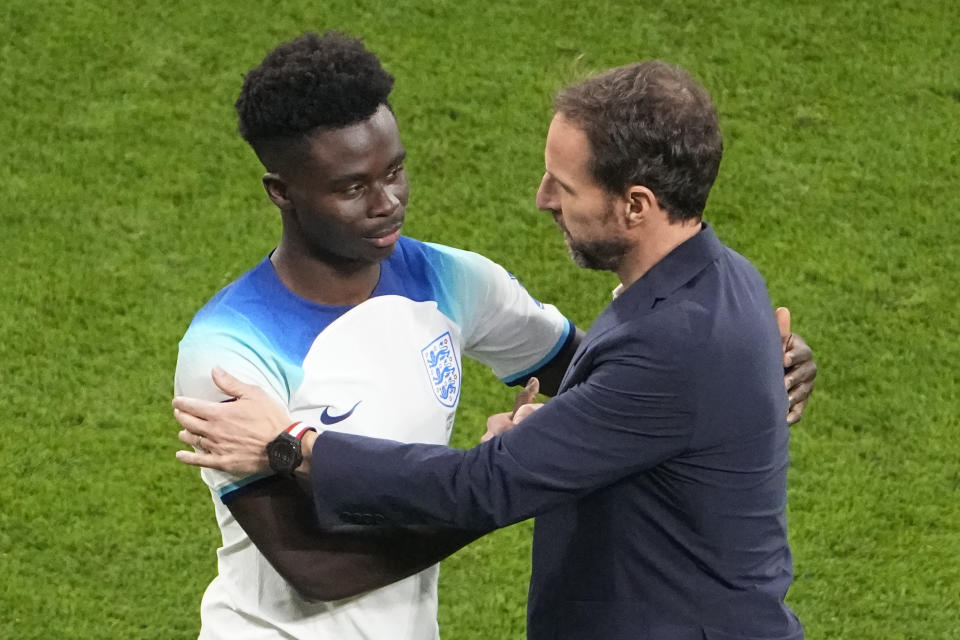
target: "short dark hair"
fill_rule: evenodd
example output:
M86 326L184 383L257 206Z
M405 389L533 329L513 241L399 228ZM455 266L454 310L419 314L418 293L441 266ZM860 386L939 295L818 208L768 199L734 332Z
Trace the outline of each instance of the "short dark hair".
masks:
M654 59L618 67L561 90L554 100L555 111L584 131L591 147L590 171L599 184L612 193L620 193L631 185L640 184L652 190L672 221L700 218L718 171L722 155L722 141L715 108L709 94L686 71Z
M321 36L311 32L279 45L269 52L260 64L248 72L235 105L238 116L240 134L254 149L262 159L265 148L306 138L313 130L320 128L341 128L362 122L372 116L382 104L389 106L388 100L395 78L384 70L378 57L364 47L362 40L334 31L328 31Z

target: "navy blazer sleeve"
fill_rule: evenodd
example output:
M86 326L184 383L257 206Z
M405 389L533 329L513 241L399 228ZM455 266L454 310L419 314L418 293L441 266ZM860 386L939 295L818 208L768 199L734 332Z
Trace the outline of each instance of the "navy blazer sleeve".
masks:
M690 440L696 403L690 401L690 331L685 327L691 311L678 308L670 316L631 322L599 340L600 346L591 350L588 376L565 390L515 428L466 452L435 445L407 444L330 432L320 434L313 449L312 468L313 491L320 521L332 525L361 516L368 520L399 524L439 523L467 529L487 530L524 520L653 466L683 451Z

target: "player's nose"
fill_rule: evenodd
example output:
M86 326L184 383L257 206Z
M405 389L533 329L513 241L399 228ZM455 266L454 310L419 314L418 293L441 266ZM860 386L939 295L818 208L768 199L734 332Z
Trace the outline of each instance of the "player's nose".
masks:
M371 206L370 214L377 217L393 215L401 205L401 200L398 194L388 187L380 188Z

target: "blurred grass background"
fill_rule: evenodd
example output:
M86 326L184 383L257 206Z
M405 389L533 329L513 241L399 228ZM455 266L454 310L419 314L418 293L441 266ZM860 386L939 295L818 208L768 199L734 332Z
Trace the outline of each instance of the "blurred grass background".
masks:
M509 268L539 298L555 302L584 329L608 300L614 276L580 271L570 262L551 220L533 208L553 90L590 72L652 56L685 66L711 90L720 110L727 152L706 214L724 240L752 260L766 276L774 301L792 308L795 328L813 346L822 371L806 418L793 432L789 515L797 578L788 598L813 639L960 639L960 446L958 440L960 105L960 6L953 0L661 2L608 0L460 3L447 0L306 2L71 0L5 0L0 11L0 464L0 638L195 638L201 593L213 575L219 538L207 492L195 473L172 458L178 444L169 405L177 344L195 309L273 248L280 224L260 185L261 167L236 133L232 106L245 72L276 44L308 30L338 28L363 37L397 79L393 101L408 151L412 191L406 234L481 252ZM482 540L443 563L440 619L445 640L523 638L530 526L526 522ZM509 404L512 394L479 367L468 365L455 444L468 447L482 434L485 417Z

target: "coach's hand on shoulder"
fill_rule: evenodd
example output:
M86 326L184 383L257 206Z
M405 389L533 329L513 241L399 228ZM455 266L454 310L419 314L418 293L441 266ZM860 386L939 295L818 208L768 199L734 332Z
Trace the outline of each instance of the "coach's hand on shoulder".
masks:
M785 372L784 383L788 393L789 403L787 418L788 424L792 426L802 418L805 407L813 390L818 368L813 359L812 350L801 336L790 331L791 318L789 310L785 307L780 307L775 310L784 351L783 364Z
M197 451L177 451L176 458L187 464L237 473L254 473L270 469L266 454L266 445L290 425L291 419L284 408L259 387L244 383L217 367L212 372L213 381L223 392L232 397L233 401L215 402L180 396L173 398L174 416L183 428L178 435L181 441L194 447Z

